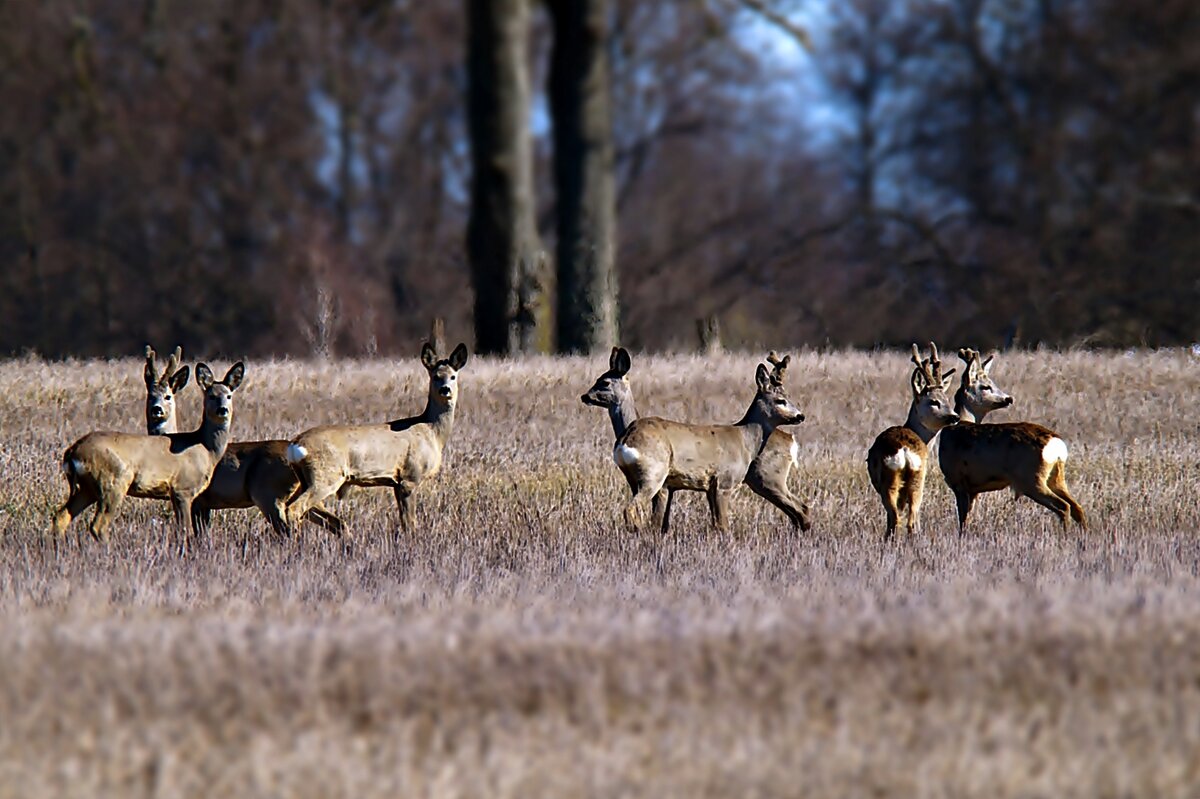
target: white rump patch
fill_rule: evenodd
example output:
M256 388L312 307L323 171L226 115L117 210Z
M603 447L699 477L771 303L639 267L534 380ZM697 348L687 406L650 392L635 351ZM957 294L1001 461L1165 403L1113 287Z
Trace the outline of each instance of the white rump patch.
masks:
M906 468L913 471L919 471L922 465L922 461L919 455L906 448L901 448L895 453L885 458L883 462L886 467L894 471L900 471Z
M295 465L303 461L308 455L307 450L302 446L292 442L288 447L286 453L286 461L291 465Z
M798 443L793 437L790 447L790 454L793 465L799 467L799 450Z
M1066 444L1060 438L1054 437L1044 447L1042 453L1043 460L1047 463L1052 464L1059 462L1065 462L1068 457L1068 450Z
M618 466L629 466L638 462L640 458L640 454L637 449L624 444L618 444L614 449L613 457Z

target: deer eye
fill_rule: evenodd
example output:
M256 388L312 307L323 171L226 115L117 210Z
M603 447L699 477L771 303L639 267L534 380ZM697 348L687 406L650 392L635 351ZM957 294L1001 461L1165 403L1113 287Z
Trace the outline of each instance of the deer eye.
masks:
M775 400L775 404L779 405L783 405L787 404L787 400L782 398L778 398Z

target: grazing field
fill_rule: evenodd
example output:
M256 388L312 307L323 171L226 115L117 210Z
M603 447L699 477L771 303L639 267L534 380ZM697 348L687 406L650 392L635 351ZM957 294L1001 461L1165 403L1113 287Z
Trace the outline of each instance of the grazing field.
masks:
M47 542L48 517L67 492L58 463L65 446L90 429L142 430L141 360L54 364L30 360L0 366L0 797L795 796L1083 797L1194 796L1200 793L1200 502L1198 495L1200 358L1175 351L1135 354L1041 353L1001 355L992 375L1018 402L989 420L1039 420L1070 444L1069 485L1090 516L1092 530L1062 532L1049 511L1005 492L983 495L961 541L950 495L935 467L927 484L922 530L913 538L883 545L884 512L868 481L863 458L875 434L907 415L909 362L902 354L799 353L788 374L789 389L809 420L797 428L801 465L792 480L814 510L814 530L795 535L779 512L744 489L736 496L729 533L711 531L702 495L679 494L670 540L623 531L618 515L627 490L612 462L610 421L578 397L606 367L607 357L468 362L446 468L418 497L418 532L399 537L390 490L358 490L330 506L351 525L346 547L311 525L295 541L275 542L258 511L217 511L211 536L186 557L178 554L166 504L127 499L108 549L92 541L78 520L57 552ZM417 413L424 404L427 377L415 357L404 361L250 362L234 409L234 439L292 435L317 422L378 421ZM635 357L631 377L641 413L694 421L734 421L754 394L752 355ZM200 392L191 384L181 397L182 428L197 420Z

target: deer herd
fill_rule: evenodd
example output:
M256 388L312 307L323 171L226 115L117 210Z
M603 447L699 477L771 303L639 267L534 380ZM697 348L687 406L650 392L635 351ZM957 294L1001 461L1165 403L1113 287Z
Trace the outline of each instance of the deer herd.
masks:
M391 487L398 507L401 531L414 528L414 492L440 470L458 402L458 375L468 360L467 348L461 343L444 359L427 342L419 357L429 376L427 404L420 415L377 424L317 426L290 439L230 442L234 395L244 379L245 365L236 362L219 382L205 363L195 365L196 381L204 395L202 423L195 431L177 432L175 398L191 376L178 346L160 373L155 352L146 347L146 434L90 432L68 447L61 460L70 495L52 519L55 542L87 507L98 506L88 528L96 540L108 541L108 529L126 497L168 500L187 543L209 529L213 510L258 507L278 537L288 536L305 520L341 537L346 525L324 503L352 487ZM1086 530L1085 513L1066 488L1067 446L1053 431L1033 423L983 424L986 414L1014 403L989 377L992 359L966 347L957 353L965 365L957 393L948 397L954 368L944 373L936 346L930 342L928 358L913 344L910 407L905 423L880 432L867 453L867 472L886 512L886 538L893 538L902 520L910 537L918 523L932 440L940 433L939 466L957 504L960 536L978 494L1007 488L1052 510L1065 529L1070 519ZM808 531L812 523L808 506L789 488L789 476L798 463L798 442L781 427L803 423L805 416L788 397L784 381L791 357L772 354L755 371L755 394L742 418L732 425L694 424L637 415L629 375L633 363L627 349L613 347L608 368L581 398L584 404L607 409L614 433L613 459L632 492L622 511L625 525L642 529L649 514L653 530L669 531L673 495L679 489L705 493L714 526L727 527L731 494L743 483L781 511L795 529Z

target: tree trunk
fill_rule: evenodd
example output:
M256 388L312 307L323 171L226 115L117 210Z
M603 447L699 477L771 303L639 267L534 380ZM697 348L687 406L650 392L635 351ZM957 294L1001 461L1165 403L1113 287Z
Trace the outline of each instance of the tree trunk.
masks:
M610 76L608 60L608 0L549 0L555 34L549 83L554 135L554 163L557 200L558 349L563 352L594 352L615 345L618 337L617 284L614 262L615 236L615 205Z
M475 296L474 315L477 352L503 354L520 350L522 340L519 315L519 293L522 277L522 263L534 263L537 250L532 165L532 141L529 128L530 88L528 68L529 0L468 0L468 30L469 124L472 150L473 178L467 245Z

